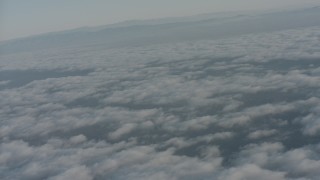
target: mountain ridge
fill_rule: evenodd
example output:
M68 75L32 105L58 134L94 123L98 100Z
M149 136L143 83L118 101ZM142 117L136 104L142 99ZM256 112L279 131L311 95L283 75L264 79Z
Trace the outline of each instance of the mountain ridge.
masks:
M320 6L289 11L269 12L255 14L249 13L221 13L205 14L187 17L165 18L154 20L136 20L117 23L116 24L93 27L85 27L62 31L42 34L8 41L0 43L0 53L7 53L34 50L48 48L52 48L76 45L83 45L95 43L99 44L103 44L107 47L117 47L142 45L152 43L175 42L198 39L211 39L220 38L251 33L257 33L271 31L283 30L291 28L297 28L313 26L320 26Z

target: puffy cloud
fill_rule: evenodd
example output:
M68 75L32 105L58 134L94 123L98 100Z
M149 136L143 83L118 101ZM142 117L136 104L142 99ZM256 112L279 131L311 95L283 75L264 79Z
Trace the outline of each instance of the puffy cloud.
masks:
M319 103L317 106L312 109L311 113L301 119L302 120L298 121L304 125L304 129L302 130L304 134L312 136L318 135L320 132L320 124L319 120L320 116L320 108Z
M273 135L277 132L275 129L271 129L273 130L258 130L253 132L248 135L248 138L253 139L257 139L267 137Z
M135 129L137 125L132 123L127 123L129 124L125 124L121 127L115 131L110 133L109 136L112 139L117 139L124 135L129 133Z
M240 167L234 168L232 168L226 172L226 175L221 176L220 179L237 180L253 180L257 179L266 180L276 180L274 179L281 180L285 180L285 173L283 172L279 172L262 169L259 167L253 164L248 164Z
M0 81L0 121L0 174L8 179L103 179L110 177L117 179L226 179L234 180L258 179L306 179L315 180L319 175L319 107L320 101L318 97L320 82L319 73L320 41L319 27L270 33L265 33L211 41L198 41L124 48L107 49L103 46L95 47L80 47L1 55L0 69L2 74L16 72L21 77L36 72L44 77L32 79L26 77L25 81L19 83L19 78L11 77Z
M77 144L85 142L87 140L86 136L85 136L81 134L80 135L74 136L70 138L70 143L75 144Z
M90 175L90 171L84 166L79 166L81 167L74 167L70 169L69 169L63 173L50 179L55 180L64 180L69 179L86 180L91 180L94 178Z
M264 143L258 145L254 144L247 146L240 154L238 162L240 164L247 163L254 164L260 167L266 168L270 170L278 170L276 171L286 172L286 176L292 178L303 178L316 179L319 175L318 169L320 165L320 160L317 154L317 146L311 146L285 151L282 144L278 143Z

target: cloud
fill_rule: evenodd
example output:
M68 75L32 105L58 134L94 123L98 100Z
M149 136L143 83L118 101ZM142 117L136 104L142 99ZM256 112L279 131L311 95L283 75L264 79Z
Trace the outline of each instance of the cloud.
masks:
M279 171L286 172L286 176L292 178L306 178L313 179L320 175L317 170L320 166L320 162L319 157L316 152L317 146L309 146L286 151L281 143L264 143L262 144L253 144L246 147L240 154L238 161L239 164L247 163L254 164L260 167L266 168L270 170L275 170Z
M59 180L73 179L84 180L91 180L94 178L90 175L90 171L84 166L79 166L81 167L76 167L69 169L65 172L50 179Z
M257 179L266 180L275 180L273 179L281 180L285 180L285 173L283 172L279 172L262 169L259 167L253 164L248 164L240 167L234 168L232 168L226 172L226 175L221 176L220 179L237 180L253 180Z
M129 133L135 129L137 125L132 123L127 123L129 124L125 124L121 127L115 131L109 134L109 137L112 139L117 139L124 135Z
M70 138L70 143L75 144L77 144L85 142L87 140L86 136L85 136L81 134L80 135L74 136Z
M257 139L267 137L275 134L276 133L278 132L274 129L271 130L258 130L253 132L248 135L248 138L253 139Z
M61 50L45 50L41 52L9 54L1 55L0 69L2 73L9 71L20 71L27 76L30 71L48 72L43 79L35 79L18 87L10 87L1 80L0 94L1 98L0 155L1 175L9 179L104 179L109 176L118 179L261 179L284 179L295 180L306 179L315 180L319 175L319 97L319 27L309 28L251 35L213 41L197 41L126 48L107 49L102 46L96 47L77 47ZM69 73L89 69L90 73L73 75Z
M319 120L320 114L320 106L315 106L311 111L311 113L301 119L299 122L300 123L304 125L304 129L302 130L304 134L312 136L318 135L320 131L320 125Z

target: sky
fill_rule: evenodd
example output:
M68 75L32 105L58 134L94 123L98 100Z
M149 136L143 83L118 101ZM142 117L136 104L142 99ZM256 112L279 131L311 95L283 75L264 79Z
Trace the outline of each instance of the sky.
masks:
M127 20L138 19L148 19L177 16L185 16L204 13L231 11L254 10L294 7L298 7L311 5L320 4L318 0L232 0L173 0L164 0L160 1L152 0L88 0L70 0L66 1L62 0L0 0L0 41L5 40L48 32L58 31L86 26L93 26L109 24Z
M0 179L47 180L101 180L105 179L120 180L213 180L319 180L320 172L320 8L300 8L309 4L304 1L296 11L276 12L265 15L257 14L153 26L125 27L84 33L77 31L70 33L60 33L8 42L0 44ZM242 4L229 0L229 4L197 0L197 4L184 0L184 6L178 6L178 1L171 1L171 7L166 0L156 3L136 0L130 4L120 1L97 1L94 5L78 0L76 6L69 0L59 4L60 0L50 1L30 1L18 4L16 0L9 0L0 12L3 24L13 37L22 36L22 32L31 34L89 25L105 24L128 19L146 19L170 16L182 16L208 12L248 9L256 10L261 9L297 7L301 1L290 0L290 5L284 0L253 1L241 0Z

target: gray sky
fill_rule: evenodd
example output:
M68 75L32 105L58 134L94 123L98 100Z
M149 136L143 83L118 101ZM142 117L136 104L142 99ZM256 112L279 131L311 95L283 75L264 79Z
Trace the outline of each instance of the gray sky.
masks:
M70 29L85 26L92 26L108 24L126 20L139 19L147 19L176 16L182 16L205 13L214 12L250 10L277 9L300 7L316 5L320 5L319 0L156 0L67 0L4 0L0 0L0 40L5 40L42 33Z

